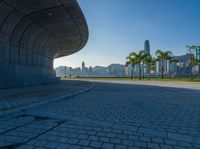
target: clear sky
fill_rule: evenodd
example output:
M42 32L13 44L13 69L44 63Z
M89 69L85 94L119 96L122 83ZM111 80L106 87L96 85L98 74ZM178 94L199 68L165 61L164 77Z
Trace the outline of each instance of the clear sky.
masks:
M195 44L200 45L200 0L78 0L79 4L82 9L87 21L89 29L89 39L87 44L84 49L72 55L61 58L55 60L54 66L56 67L61 65L65 65L75 67L80 67L83 60L87 66L94 66L98 65L102 66L106 66L112 63L125 63L125 59L128 54L133 51L138 51L144 48L144 40L149 39L151 48L151 53L154 54L156 49L171 50L176 55L186 54L186 50L185 46L188 44Z

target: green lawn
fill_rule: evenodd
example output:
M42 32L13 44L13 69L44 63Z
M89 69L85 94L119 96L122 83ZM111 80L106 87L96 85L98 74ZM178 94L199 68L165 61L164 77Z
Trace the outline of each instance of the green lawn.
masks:
M169 78L171 79L167 78L163 78L165 79L159 78L145 78L140 81L172 81L187 82L200 82L200 81L199 77L197 80L196 78L192 80L193 79L187 78ZM132 80L129 78L119 78L115 77L117 78L113 77L115 78L103 77L82 77L84 78L80 78L78 79L87 80ZM133 78L132 81L136 81L140 79L138 78Z

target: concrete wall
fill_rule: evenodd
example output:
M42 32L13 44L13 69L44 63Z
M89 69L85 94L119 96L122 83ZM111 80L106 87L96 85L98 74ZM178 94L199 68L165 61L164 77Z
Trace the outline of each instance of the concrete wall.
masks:
M56 80L53 68L53 59L75 53L84 47L88 39L88 31L87 24L78 3L74 0L0 0L0 88L15 87L32 85L48 83Z

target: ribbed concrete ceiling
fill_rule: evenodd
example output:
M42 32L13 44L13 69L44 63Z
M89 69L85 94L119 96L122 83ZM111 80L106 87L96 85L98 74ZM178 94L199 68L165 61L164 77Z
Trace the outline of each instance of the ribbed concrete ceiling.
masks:
M88 39L88 30L86 22L84 17L80 8L75 0L4 0L3 3L5 3L5 11L8 11L7 17L7 21L13 22L8 24L7 29L12 28L11 34L3 37L5 41L9 40L13 44L21 47L21 48L37 50L42 53L44 52L48 57L56 58L68 55L76 52L85 46ZM12 10L9 8L6 9L7 5L13 8Z

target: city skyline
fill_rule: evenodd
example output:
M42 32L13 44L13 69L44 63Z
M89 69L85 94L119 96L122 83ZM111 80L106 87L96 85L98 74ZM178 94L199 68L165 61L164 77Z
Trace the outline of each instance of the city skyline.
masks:
M180 55L185 54L187 50L184 46L194 44L198 45L200 44L198 35L200 34L198 27L200 20L197 19L200 12L199 6L200 2L196 0L192 1L187 0L181 1L182 0L171 1L173 0L165 1L160 1L156 0L150 1L145 0L141 1L131 0L126 0L126 4L120 0L102 1L79 0L78 2L82 8L88 23L90 34L88 43L85 48L81 50L81 51L70 56L55 60L54 66L57 67L61 65L66 65L76 67L84 60L89 66L101 65L102 66L107 66L112 63L116 63L125 64L125 58L131 51L138 51L144 48L143 46L144 40L149 40L151 44L151 53L154 54L157 49L170 50L176 55ZM140 8L144 8L142 12ZM112 54L108 54L108 50Z

